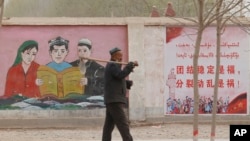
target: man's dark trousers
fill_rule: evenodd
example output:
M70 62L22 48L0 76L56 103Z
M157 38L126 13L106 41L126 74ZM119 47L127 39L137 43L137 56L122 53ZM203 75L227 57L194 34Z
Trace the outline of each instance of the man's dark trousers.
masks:
M133 139L130 133L128 121L127 117L124 110L125 104L123 103L108 103L110 104L106 104L106 115L103 132L102 141L111 141L112 133L113 130L115 126L117 127L122 137L123 141L133 141Z

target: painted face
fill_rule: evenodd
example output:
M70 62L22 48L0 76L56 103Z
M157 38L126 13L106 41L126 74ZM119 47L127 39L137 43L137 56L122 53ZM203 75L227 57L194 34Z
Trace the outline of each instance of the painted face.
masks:
M21 53L23 63L27 64L28 66L34 59L35 61L35 58L37 54L37 49L35 48L31 48L33 49L25 50L25 51Z
M67 55L68 53L68 49L67 51L65 45L60 46L54 45L54 48L50 53L51 56L53 61L55 61L57 63L62 63Z
M91 53L91 50L86 46L78 46L78 56L81 57L86 57L86 58L90 57Z

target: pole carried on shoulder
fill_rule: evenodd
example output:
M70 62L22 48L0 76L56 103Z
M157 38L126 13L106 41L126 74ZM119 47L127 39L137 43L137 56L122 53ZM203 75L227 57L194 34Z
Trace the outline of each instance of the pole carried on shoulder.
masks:
M113 61L100 59L96 58L88 57L82 57L82 59L91 60L99 62L104 62L109 63L110 62L119 64L123 65L127 65L129 63L127 62L123 62ZM136 62L134 62L136 67L137 65L138 67L138 63Z

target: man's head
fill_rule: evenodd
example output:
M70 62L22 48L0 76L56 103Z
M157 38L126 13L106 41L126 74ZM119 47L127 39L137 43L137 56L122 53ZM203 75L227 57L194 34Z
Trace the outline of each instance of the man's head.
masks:
M111 60L114 61L116 61L121 62L122 60L123 55L121 51L122 50L116 47L112 49L109 51L109 52L111 56Z
M50 48L49 52L52 58L52 60L56 62L57 63L62 63L67 55L69 51L68 50L68 45L69 41L59 36L59 37L56 38L51 40L48 42L50 47Z
M78 47L77 45L78 51L78 56L81 57L86 57L86 58L90 56L91 54L92 43L89 39L85 38L83 38L79 40L78 43Z

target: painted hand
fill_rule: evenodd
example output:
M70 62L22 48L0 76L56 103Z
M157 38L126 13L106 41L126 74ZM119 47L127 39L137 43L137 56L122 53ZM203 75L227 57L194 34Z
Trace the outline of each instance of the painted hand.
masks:
M38 79L38 77L35 81L36 85L40 86L43 85L44 81L42 79Z
M82 86L85 85L89 84L88 83L88 79L86 77L82 77L84 78L81 78L80 83Z

